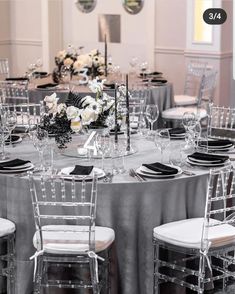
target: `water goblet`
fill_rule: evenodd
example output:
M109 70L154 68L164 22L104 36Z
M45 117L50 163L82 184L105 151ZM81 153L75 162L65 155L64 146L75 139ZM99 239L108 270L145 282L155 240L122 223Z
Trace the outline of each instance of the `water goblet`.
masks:
M185 138L186 142L185 149L187 150L192 148L193 146L194 148L194 129L197 123L197 119L195 114L191 112L186 112L183 114L182 123L186 131L186 136Z
M0 138L1 150L2 148L0 155L0 160L4 160L8 158L7 154L5 152L5 142L8 137L10 133L10 131L8 127L5 126L7 125L1 124L0 127Z
M165 149L169 146L170 142L170 135L168 130L162 130L160 131L156 131L154 139L154 142L157 148L160 150L161 154L161 164L163 161L163 153Z
M145 116L148 121L150 124L150 130L153 131L153 126L154 122L156 122L159 116L159 110L157 105L153 104L150 104L146 106L145 111Z
M101 134L97 134L95 140L95 146L98 152L101 154L102 158L102 170L104 166L104 161L105 155L107 155L109 153L110 149L110 138L109 136L105 136Z
M38 127L38 128L30 133L31 138L34 146L39 153L39 168L36 170L40 171L43 171L44 169L44 164L43 151L47 148L48 144L48 132Z

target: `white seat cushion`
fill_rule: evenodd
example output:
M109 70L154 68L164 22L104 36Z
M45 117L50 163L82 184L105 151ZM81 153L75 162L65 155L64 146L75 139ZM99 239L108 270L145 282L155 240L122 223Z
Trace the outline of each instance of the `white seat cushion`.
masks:
M85 252L88 248L88 232L87 234L88 226L56 225L42 226L43 241L43 245L44 251L48 253L59 254L80 254ZM95 240L96 252L102 251L106 249L111 245L115 238L115 233L111 228L96 226L95 229ZM40 241L39 232L34 233L33 242L34 246L37 250L41 249L40 245ZM82 229L84 232L80 233Z
M191 112L193 113L201 119L205 118L207 115L207 113L205 109L201 109L196 107L173 107L175 108L170 108L162 112L162 118L172 120L182 120L183 116L185 112Z
M175 95L174 97L174 101L177 106L192 105L196 104L197 102L197 98L196 96L182 95Z
M201 245L201 241L203 224L204 218L194 218L173 222L154 228L153 233L154 237L165 242L178 246L186 248L193 248L199 249ZM235 242L235 229L232 225L223 224L209 228L209 239L211 243L210 247L217 247L226 245ZM210 224L220 223L218 220L210 219Z
M0 218L0 237L6 236L15 232L15 224L11 221L6 219Z

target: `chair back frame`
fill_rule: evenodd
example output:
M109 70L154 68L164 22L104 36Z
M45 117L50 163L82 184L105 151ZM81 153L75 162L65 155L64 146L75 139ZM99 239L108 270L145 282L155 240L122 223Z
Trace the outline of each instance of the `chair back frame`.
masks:
M39 182L36 182L32 173L29 173L29 180L31 197L33 209L36 231L39 232L41 249L43 251L43 226L49 224L60 225L58 224L71 225L72 231L75 234L81 234L89 237L83 242L87 241L86 245L89 251L95 251L95 227L96 213L97 191L97 177L95 173L91 184L86 182L85 177L83 179L79 187L76 181L76 176L71 176L71 182L65 181L65 179L54 175L47 176L49 175L42 174ZM90 190L87 192L88 186Z

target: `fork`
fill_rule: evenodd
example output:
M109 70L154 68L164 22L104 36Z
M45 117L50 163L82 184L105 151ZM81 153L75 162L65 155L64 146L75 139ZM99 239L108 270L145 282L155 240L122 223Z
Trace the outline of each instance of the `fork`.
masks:
M135 172L134 169L131 168L129 171L129 175L132 177L136 178L138 181L142 182L146 181L146 179Z

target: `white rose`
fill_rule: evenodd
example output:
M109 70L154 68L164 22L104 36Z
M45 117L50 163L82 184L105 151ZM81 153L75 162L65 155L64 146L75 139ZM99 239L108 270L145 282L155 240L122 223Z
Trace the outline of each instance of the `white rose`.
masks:
M98 54L98 50L96 49L94 49L90 51L89 55L93 56L92 57Z
M101 92L103 91L103 85L105 81L105 79L104 79L101 81L97 80L99 79L98 78L94 79L91 81L89 81L89 86L90 90L94 93Z
M64 64L66 67L70 67L73 63L74 61L69 57L64 60Z
M70 126L73 131L77 133L78 132L82 129L82 123L80 119L81 118L75 118L77 119L71 119L71 124Z
M84 107L96 101L95 100L93 97L89 96L84 96L86 97L82 98L82 107Z
M90 56L86 54L82 54L84 55L79 55L77 58L77 64L81 64L82 67L87 66L87 67L91 67L92 65L92 60Z
M66 111L67 106L65 105L67 104L61 103L57 106L57 113L61 113L62 111Z
M57 111L57 103L59 99L59 98L56 97L56 93L53 93L53 94L49 96L45 96L44 100L49 111L49 113L56 113Z
M98 115L94 112L96 111L94 111L88 107L84 109L81 114L82 119L82 123L85 125L89 125L92 122L96 121L98 117Z
M59 51L56 56L61 62L65 57L66 55L66 51L64 50L60 51Z
M80 115L80 111L81 113L80 109L77 108L73 106L69 106L66 111L67 117L69 120L72 119L77 119Z

